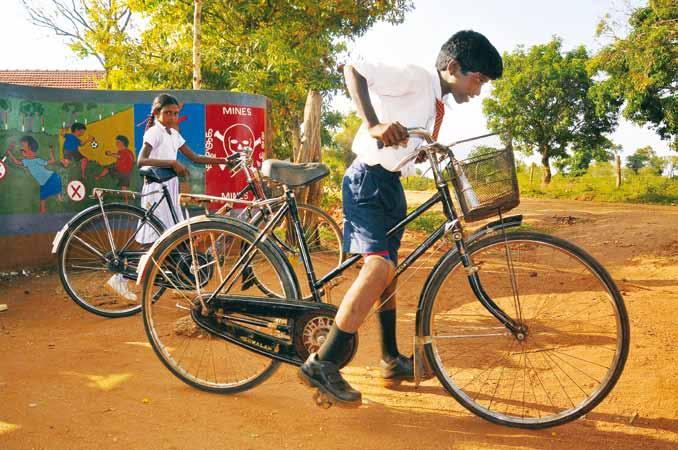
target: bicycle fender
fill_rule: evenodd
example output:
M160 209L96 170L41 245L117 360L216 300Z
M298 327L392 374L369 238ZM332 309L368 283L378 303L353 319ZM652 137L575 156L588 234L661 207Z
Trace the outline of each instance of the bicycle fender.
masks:
M77 214L72 217L57 233L54 238L52 244L52 249L51 253L56 254L63 240L71 226L83 216L89 213L93 210L98 210L101 208L99 204L93 205L83 210ZM104 206L115 205L119 203L109 203Z
M416 335L422 338L421 315L424 305L424 300L427 296L429 288L433 279L442 265L449 263L458 257L458 250L455 246L442 255L430 271L420 295L416 314L415 325ZM485 225L471 235L465 243L467 248L471 246L476 241L488 234L500 231L503 229L520 226L524 217L521 215L507 216L502 220L493 221Z

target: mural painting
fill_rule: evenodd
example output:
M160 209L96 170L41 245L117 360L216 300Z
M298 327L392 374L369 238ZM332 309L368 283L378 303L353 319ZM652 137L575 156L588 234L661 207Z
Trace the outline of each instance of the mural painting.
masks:
M0 236L57 231L71 216L96 202L90 197L93 187L123 190L141 191L142 182L136 162L155 92L82 91L24 87L0 84ZM255 165L260 165L263 157L267 99L260 96L214 92L170 91L181 103L179 130L190 148L199 154L224 156L248 146L253 148ZM189 168L189 178L182 180L182 191L232 197L245 186L244 174L233 177L228 167L193 165L180 154L179 159ZM124 195L114 200L140 204L139 199Z

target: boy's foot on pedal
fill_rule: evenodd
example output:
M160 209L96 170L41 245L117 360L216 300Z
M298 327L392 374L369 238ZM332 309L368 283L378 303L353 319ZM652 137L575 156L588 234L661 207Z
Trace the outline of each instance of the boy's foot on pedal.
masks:
M362 396L360 392L354 389L344 380L339 372L337 365L329 361L319 361L316 353L312 353L300 368L298 373L300 378L305 384L316 387L337 401L347 405L358 406L362 403Z
M398 355L397 357L391 360L387 361L382 360L380 364L381 368L381 375L384 380L396 382L405 381L414 381L414 368L412 359L402 355Z

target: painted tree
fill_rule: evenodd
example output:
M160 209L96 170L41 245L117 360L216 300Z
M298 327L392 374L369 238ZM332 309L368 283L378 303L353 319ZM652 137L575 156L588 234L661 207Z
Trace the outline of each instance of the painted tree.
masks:
M529 155L536 151L541 157L543 184L549 184L551 177L551 160L567 158L573 154L588 155L592 158L609 159L605 150L611 144L604 134L613 130L617 124L616 113L618 105L612 98L602 99L597 103L593 101L591 88L595 83L587 72L588 54L583 45L568 52L562 52L562 41L557 37L548 43L525 49L519 46L513 53L504 53L504 73L502 78L493 82L492 96L484 100L483 107L491 130L512 136L514 148Z
M40 103L26 100L19 103L19 112L22 117L24 131L30 132L37 131L35 128L36 120L37 118L37 123L41 122L41 118L45 111L44 106Z
M608 15L599 25L597 31L598 36L610 38L611 43L603 48L592 60L590 70L601 75L602 81L597 88L600 92L601 98L610 97L624 101L623 116L640 125L649 125L654 128L661 138L670 141L673 148L678 151L678 3L674 0L649 0L648 5L633 10L628 16L628 25L625 30L623 25L614 23Z

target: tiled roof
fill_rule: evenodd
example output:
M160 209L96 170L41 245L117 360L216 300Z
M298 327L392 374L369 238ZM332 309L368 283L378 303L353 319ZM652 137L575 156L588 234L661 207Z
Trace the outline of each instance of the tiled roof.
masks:
M99 81L104 78L104 71L88 70L0 70L0 83L8 83L22 85L48 87L78 89L95 89L99 87Z

